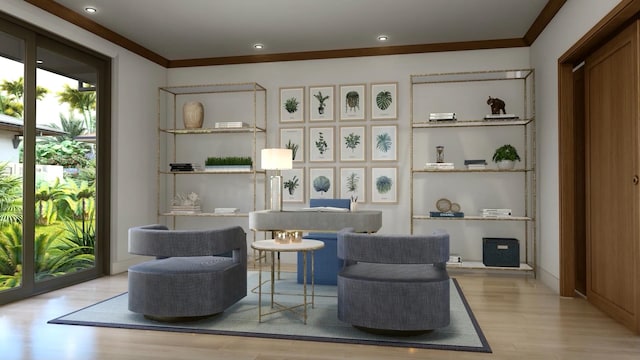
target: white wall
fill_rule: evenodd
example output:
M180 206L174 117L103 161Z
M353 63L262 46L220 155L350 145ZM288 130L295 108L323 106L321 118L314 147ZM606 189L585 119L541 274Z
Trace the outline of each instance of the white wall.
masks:
M544 31L531 47L531 63L536 72L536 114L538 137L538 207L539 211L538 232L540 278L549 286L558 292L559 286L559 248L558 139L558 121L557 60L601 19L618 4L619 0L568 0Z
M20 0L2 0L1 10L18 18L64 37L112 58L112 172L111 176L112 186L111 233L111 273L126 271L129 264L138 260L127 253L127 231L129 227L157 221L156 214L157 189L155 160L156 152L157 88L166 83L166 69L39 9Z

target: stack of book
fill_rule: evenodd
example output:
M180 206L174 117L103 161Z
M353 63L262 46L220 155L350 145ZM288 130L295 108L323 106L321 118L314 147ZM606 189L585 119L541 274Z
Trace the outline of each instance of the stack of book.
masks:
M425 164L425 169L428 170L452 170L456 167L454 167L454 163L433 163L429 162Z
M172 205L171 208L171 213L174 214L191 214L200 213L201 209L200 205Z
M483 159L472 159L468 160L464 160L464 164L468 170L477 170L486 169L487 162Z
M518 119L519 117L514 114L488 114L490 115L485 115L484 119L487 120L507 120Z
M215 124L215 128L218 129L222 129L239 128L248 127L248 124L243 122L216 122Z
M197 164L193 163L170 163L170 171L173 172L187 172L202 169L200 168L202 167Z
M454 113L430 113L429 116L429 121L456 121L456 114Z
M447 261L447 265L461 265L462 263L462 261L461 256L455 254L451 254L449 258L449 261Z
M510 217L512 213L512 209L500 208L492 209L488 208L490 209L482 209L482 217L494 218L499 217Z

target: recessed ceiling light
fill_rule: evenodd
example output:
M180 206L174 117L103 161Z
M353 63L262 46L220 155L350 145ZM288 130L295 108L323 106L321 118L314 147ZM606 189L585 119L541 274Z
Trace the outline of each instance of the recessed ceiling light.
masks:
M260 50L258 49L263 49L264 47L264 45L259 43L253 45L254 48Z
M90 14L96 13L97 12L97 8L93 7L86 7L85 6L84 11Z
M42 64L45 62L42 60L36 60L36 63L38 64Z
M386 41L390 38L386 35L380 35L376 38L380 41Z

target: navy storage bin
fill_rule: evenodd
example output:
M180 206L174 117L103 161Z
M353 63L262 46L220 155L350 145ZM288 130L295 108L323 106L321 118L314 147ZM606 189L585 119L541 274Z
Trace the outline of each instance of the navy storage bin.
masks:
M512 238L483 238L483 263L485 266L504 267L520 267L519 254L520 254L519 247L519 240Z

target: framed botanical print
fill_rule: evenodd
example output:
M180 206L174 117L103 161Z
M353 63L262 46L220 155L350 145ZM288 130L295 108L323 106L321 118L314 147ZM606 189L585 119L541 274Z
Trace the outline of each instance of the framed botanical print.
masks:
M331 121L335 121L335 86L309 86L309 121L312 122Z
M380 126L371 126L371 161L397 161L397 125L382 125Z
M280 128L280 136L279 140L280 148L292 149L293 162L304 162L304 128Z
M281 174L283 182L282 197L282 202L301 203L305 201L304 168L296 168L288 170L282 170Z
M370 90L371 97L370 101L371 107L371 120L392 120L397 119L397 108L398 110L397 91L398 83L394 82L392 83L377 83L371 84L371 92Z
M287 87L283 88L280 88L280 98L279 102L280 110L280 123L287 123L304 122L304 113L305 115L304 106L305 102L304 95L304 87Z
M353 200L351 202L366 203L366 167L344 167L340 169L340 198Z
M365 92L366 87L365 84L356 84L354 85L340 85L340 97L338 105L340 110L340 120L365 120L366 101Z
M373 167L371 170L371 203L397 203L397 195L398 193L397 188L398 184L397 177L397 167L389 167L383 168Z
M335 146L334 137L334 127L309 127L309 161L314 162L334 162L334 150Z
M340 130L339 140L340 144L340 161L365 161L365 126L342 126Z
M309 168L309 198L333 198L335 189L334 178L334 168L330 167L331 168Z

